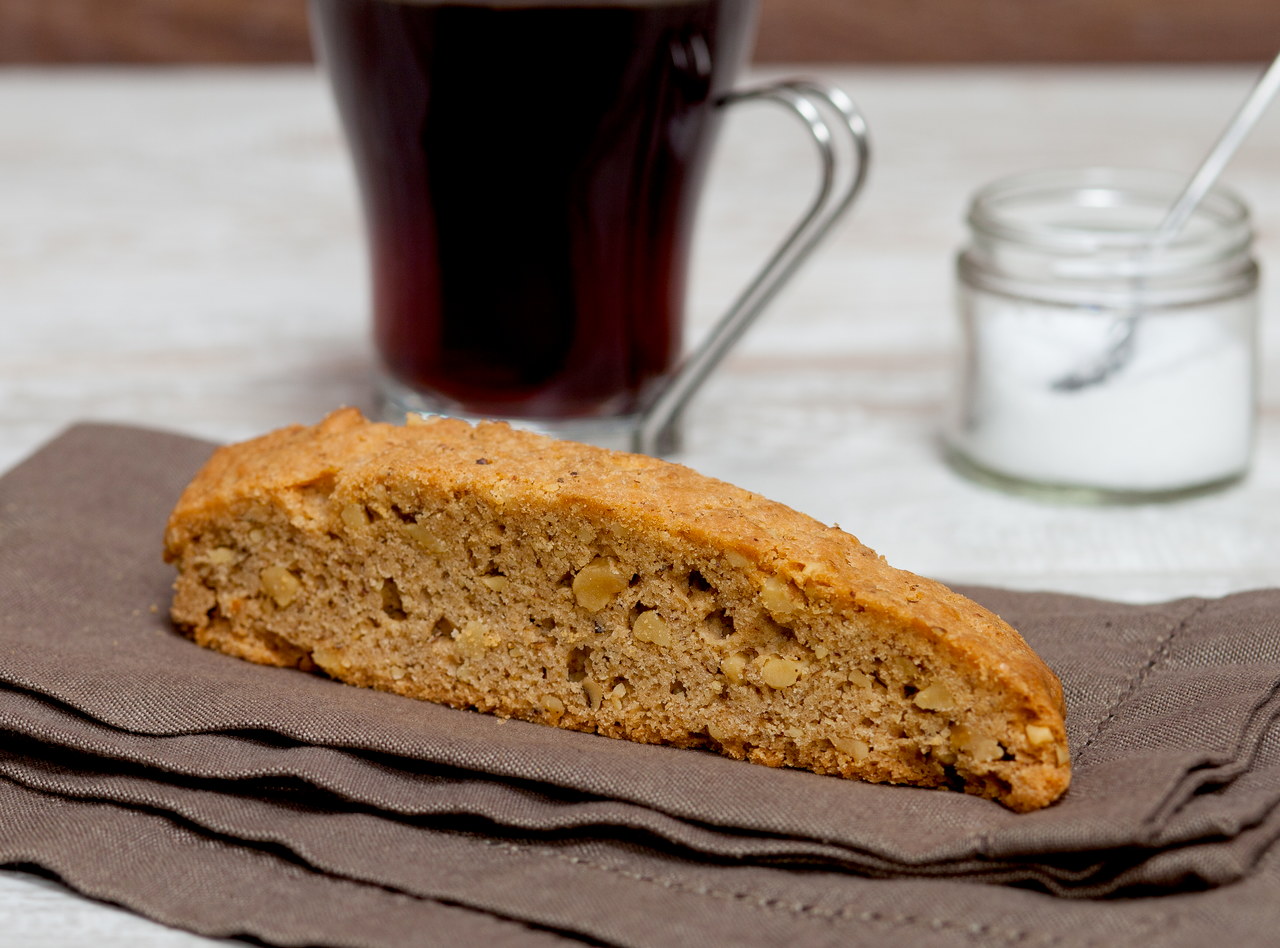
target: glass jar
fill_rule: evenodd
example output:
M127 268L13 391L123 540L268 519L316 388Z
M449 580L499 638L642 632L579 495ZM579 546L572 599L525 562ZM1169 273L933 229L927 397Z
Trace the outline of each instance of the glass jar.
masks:
M999 181L976 193L968 213L970 240L957 259L957 302L963 335L956 396L944 438L952 465L970 477L1011 490L1057 499L1102 502L1142 501L1180 497L1224 486L1244 476L1250 461L1256 420L1258 280L1248 208L1222 188L1211 191L1175 238L1157 247L1151 238L1185 182L1159 173L1096 168L1027 174Z

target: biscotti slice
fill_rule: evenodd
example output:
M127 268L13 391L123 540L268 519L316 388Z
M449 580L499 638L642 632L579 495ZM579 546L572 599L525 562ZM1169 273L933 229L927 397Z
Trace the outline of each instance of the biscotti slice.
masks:
M252 661L320 670L338 680L436 702L638 741L713 749L736 758L873 781L963 789L1023 811L1047 805L1065 791L1070 775L1060 683L1017 633L988 610L934 582L893 568L852 536L756 495L665 461L549 439L505 426L440 419L402 426L368 423L355 410L342 410L315 427L293 427L217 451L181 497L167 528L166 559L179 566L172 617L196 642Z

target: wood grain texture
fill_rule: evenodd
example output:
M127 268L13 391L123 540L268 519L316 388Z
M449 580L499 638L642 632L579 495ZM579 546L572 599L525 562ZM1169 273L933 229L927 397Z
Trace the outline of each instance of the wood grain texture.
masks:
M85 63L203 63L303 62L311 58L305 0L57 0L0 0L0 62L30 64Z
M1270 60L1280 42L1280 5L1271 0L1220 0L1211 4L1193 0L803 0L764 0L756 58L761 62L906 63L1015 62L1236 62Z
M757 62L906 63L1016 62L1232 62L1268 60L1280 39L1280 5L1271 0L1219 0L1213 4L1193 0L763 0ZM0 0L0 63L214 63L299 62L311 59L304 0L37 0Z

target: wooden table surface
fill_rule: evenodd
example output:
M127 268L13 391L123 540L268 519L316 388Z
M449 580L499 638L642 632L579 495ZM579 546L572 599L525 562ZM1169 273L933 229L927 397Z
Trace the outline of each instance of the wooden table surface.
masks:
M1227 175L1253 209L1264 271L1260 432L1253 468L1245 482L1219 494L1176 503L1104 508L1047 505L995 492L960 479L941 460L936 437L948 402L958 332L951 304L953 260L968 194L994 177L1035 168L1104 165L1192 170L1250 85L1255 71L1238 67L910 68L819 69L757 71L756 78L799 72L843 86L867 111L875 141L874 168L864 199L691 405L682 461L842 525L901 567L953 582L1049 589L1136 601L1222 593L1280 583L1280 288L1264 274L1280 266L1280 111L1267 117ZM92 419L160 427L224 441L292 422L313 421L341 403L371 407L363 250L352 182L326 89L310 68L0 71L0 469L9 467L70 423ZM760 105L731 120L715 163L700 229L690 319L695 338L768 250L813 185L812 155L790 117ZM0 873L0 942L25 945L180 946L204 941L69 894L56 884L19 872Z

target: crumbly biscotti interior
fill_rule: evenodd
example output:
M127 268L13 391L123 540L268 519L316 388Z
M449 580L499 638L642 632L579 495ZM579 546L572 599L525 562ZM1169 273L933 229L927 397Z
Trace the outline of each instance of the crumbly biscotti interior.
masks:
M868 780L967 790L1023 811L1045 805L1061 794L1069 780L1060 687L1018 635L985 610L928 580L892 569L853 538L762 499L662 462L553 442L497 426L442 422L415 427L370 425L347 414L310 429L227 449L191 487L170 521L167 556L180 566L172 617L197 642L252 661L320 670L336 679L431 701L638 741L713 749L736 758Z

